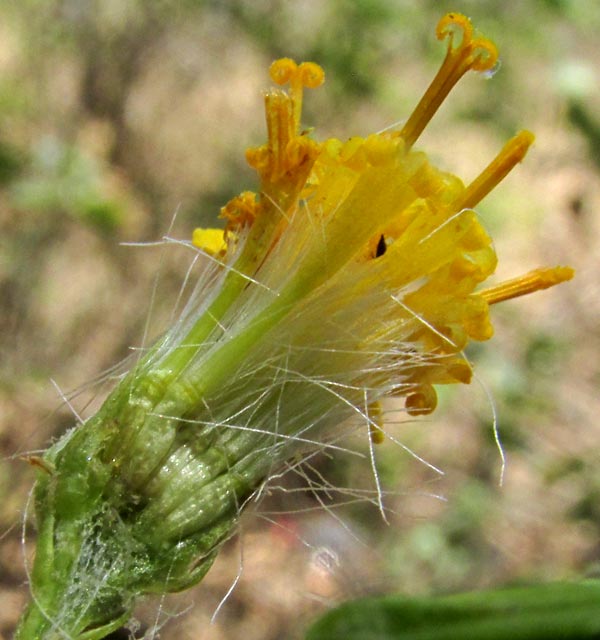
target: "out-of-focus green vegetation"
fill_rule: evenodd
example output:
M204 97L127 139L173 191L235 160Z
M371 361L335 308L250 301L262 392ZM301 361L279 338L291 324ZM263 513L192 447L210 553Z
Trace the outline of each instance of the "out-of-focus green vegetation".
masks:
M446 474L440 475L389 441L376 451L379 474L387 490L388 523L366 502L336 510L345 492L295 493L305 479L287 478L284 492L274 492L244 525L244 575L212 628L207 622L238 571L239 553L233 544L194 595L195 606L186 617L170 618L191 599L141 609L139 619L151 626L160 610L161 638L198 637L263 639L293 636L322 605L349 597L391 591L418 594L488 586L523 579L563 578L598 571L600 535L598 429L600 367L598 263L600 184L598 177L598 45L600 7L575 0L486 1L285 0L25 0L0 4L0 438L0 576L0 634L10 634L25 596L19 525L33 473L17 456L40 448L75 420L49 381L66 390L77 388L143 344L146 327L155 336L170 316L191 256L179 249L121 247L118 243L159 240L177 216L170 235L188 238L194 226L210 224L229 197L255 184L242 152L265 137L260 91L268 85L267 64L281 55L318 61L328 73L325 88L307 94L304 121L321 135L349 136L383 128L408 116L445 53L432 34L439 16L450 10L465 12L500 48L503 65L491 81L469 76L443 107L419 143L442 166L470 180L514 131L525 126L537 133L537 143L524 164L480 208L495 237L503 276L515 274L541 263L570 263L579 271L574 283L494 310L498 336L491 343L471 348L478 379L470 388L442 391L439 410L429 418L412 422L389 406L390 434ZM323 474L336 487L373 490L369 462L341 457L317 460L305 473L321 488ZM507 461L503 487L493 429L493 405ZM86 388L72 401L77 412L95 404L95 387ZM339 521L323 513L321 502L340 516ZM157 271L161 280L151 305Z
M580 583L558 583L538 586L466 593L442 597L414 598L391 596L352 601L327 614L310 629L306 640L331 640L337 638L348 640L452 640L459 638L466 640L505 640L509 637L521 640L574 640L597 639L600 633L600 614L597 604L600 593L600 584L595 581Z

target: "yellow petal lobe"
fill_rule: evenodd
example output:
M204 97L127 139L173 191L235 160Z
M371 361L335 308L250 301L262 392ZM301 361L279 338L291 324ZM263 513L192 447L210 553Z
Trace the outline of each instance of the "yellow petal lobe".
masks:
M227 245L224 239L223 229L205 228L197 228L193 230L192 243L193 245L212 256L216 257L220 257L224 256L227 250Z

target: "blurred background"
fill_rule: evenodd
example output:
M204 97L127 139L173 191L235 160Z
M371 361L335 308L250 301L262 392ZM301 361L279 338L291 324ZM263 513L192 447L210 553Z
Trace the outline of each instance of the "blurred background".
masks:
M85 386L73 400L73 409L87 416L96 389L90 381L142 343L146 325L153 336L165 328L189 262L189 254L177 248L126 246L122 243L158 241L165 235L188 239L194 226L212 224L221 205L236 193L256 186L244 159L244 149L265 139L261 91L269 86L268 64L281 55L320 62L328 76L324 88L306 95L304 121L319 137L365 135L407 118L446 53L433 34L438 19L449 10L464 12L500 47L502 66L491 81L473 74L465 79L418 142L438 165L470 181L519 128L533 129L538 139L525 161L478 209L495 239L503 278L543 264L570 264L578 271L574 282L493 309L496 335L491 342L469 348L478 380L466 388L440 389L440 408L429 418L408 420L388 406L391 434L445 474L440 475L389 441L375 452L390 514L386 524L373 506L348 495L374 488L368 459L314 458L303 474L289 476L242 522L240 538L228 544L206 580L191 592L146 603L137 611L138 637L265 640L300 637L308 622L325 608L350 597L387 592L422 594L600 573L600 283L600 128L599 61L600 5L572 0L421 0L417 3L403 0L3 0L0 9L0 637L9 638L27 596L24 556L33 554L34 527L28 526L22 548L22 521L34 471L20 456L41 450L75 422L71 410L61 402L61 394ZM507 463L503 486L499 486L501 463L493 432L494 407ZM299 491L306 482L323 487L323 477L340 490L324 494ZM242 567L241 578L212 625L209 620Z

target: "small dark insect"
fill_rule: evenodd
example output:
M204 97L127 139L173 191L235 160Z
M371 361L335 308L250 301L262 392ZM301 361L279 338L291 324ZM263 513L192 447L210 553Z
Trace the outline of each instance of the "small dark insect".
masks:
M375 258L377 258L385 254L387 247L384 236L382 233L377 245L375 254Z

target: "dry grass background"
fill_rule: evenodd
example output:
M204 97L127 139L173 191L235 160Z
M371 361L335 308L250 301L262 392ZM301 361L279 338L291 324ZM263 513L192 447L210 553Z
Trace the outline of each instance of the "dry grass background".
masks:
M387 526L368 505L356 505L329 516L311 496L294 492L301 479L294 477L243 519L241 537L228 545L204 582L188 593L144 604L137 613L143 629L159 623L161 638L263 640L296 637L318 611L345 598L386 591L427 593L538 579L556 579L595 574L600 568L600 383L600 179L600 128L598 80L600 9L565 0L518 2L402 2L330 0L326 2L140 2L30 0L0 6L0 637L8 638L27 597L23 555L33 553L34 527L27 527L27 549L21 543L23 513L35 472L20 457L42 448L75 422L51 381L66 392L85 384L141 344L157 272L161 275L149 324L154 335L167 323L189 257L175 249L125 247L118 243L158 240L177 216L171 235L188 238L194 225L206 224L233 193L254 186L242 150L264 138L260 90L269 85L266 70L272 58L285 54L320 61L330 74L323 90L308 95L305 119L322 136L364 134L407 116L444 54L431 35L436 19L446 10L464 11L499 44L504 66L491 82L471 76L443 108L419 144L443 166L470 180L514 131L526 126L538 139L527 159L479 209L496 239L502 277L542 264L569 263L578 271L574 282L494 310L497 337L470 350L481 385L442 391L440 407L430 418L392 425L393 434L446 473L441 478L390 443L378 449L379 469L396 513ZM372 486L368 464L322 458L317 467L338 486ZM492 438L491 404L483 387L493 396L508 463L503 487L498 487L500 460ZM103 392L90 384L73 400L76 410L88 414ZM209 620L243 562L241 579L212 626Z

